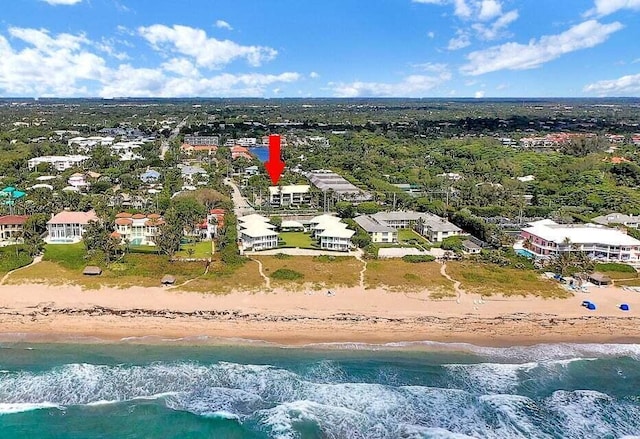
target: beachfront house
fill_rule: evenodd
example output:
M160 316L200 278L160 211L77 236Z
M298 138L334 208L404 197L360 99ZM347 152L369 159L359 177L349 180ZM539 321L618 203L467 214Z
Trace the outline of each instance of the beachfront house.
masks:
M342 226L346 227L346 224L342 223L340 218L332 215L327 214L323 214L313 218L309 221L310 229L314 238L318 238L321 233L327 228L334 224L342 224Z
M268 218L258 214L253 214L238 218L239 237L242 251L248 250L261 251L278 247L278 234L275 230L276 226L270 223Z
M0 245L17 242L18 238L20 238L24 229L24 224L30 216L24 215L6 215L0 217Z
M99 219L94 210L86 212L68 211L63 211L53 216L47 223L47 236L45 240L48 243L60 244L75 243L81 240L86 228L90 221L98 221Z
M349 251L353 246L351 239L355 233L355 231L348 229L344 223L333 223L326 226L322 232L318 234L320 248L325 250L342 251Z
M395 229L413 229L432 242L441 242L448 237L460 235L464 232L461 229L445 219L430 213L426 213L410 211L394 211L392 212L379 212L370 216L371 219L379 224Z
M239 238L242 251L249 250L258 251L276 248L278 245L278 234L275 230L275 226L269 222L269 219L257 214L250 215L238 218Z
M370 236L373 243L393 243L398 241L398 230L384 224L380 224L368 215L362 215L354 218L354 221Z
M282 207L296 205L308 204L311 202L310 185L286 185L284 186L269 186L270 205L276 207Z
M155 240L158 234L158 228L165 223L163 219L159 214L151 214L147 215L139 213L133 214L126 212L122 212L116 215L114 233L113 231L112 236L120 239L122 243L128 243L134 246L156 246Z
M206 219L198 226L199 231L199 235L201 239L209 240L213 239L218 236L219 232L224 228L224 222L225 210L217 208L211 210L207 215Z
M548 258L569 252L584 252L591 258L595 260L609 262L640 263L640 241L619 230L595 224L559 224L551 220L542 220L530 223L521 232L521 237L524 242L524 247L539 258Z

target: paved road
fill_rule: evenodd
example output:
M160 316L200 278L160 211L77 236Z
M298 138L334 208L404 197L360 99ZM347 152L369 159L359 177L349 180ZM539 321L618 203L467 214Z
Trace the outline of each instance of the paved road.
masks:
M239 217L251 214L255 212L245 197L243 197L237 185L229 178L225 178L223 181L225 185L231 186L232 190L232 199L234 206L234 212L238 218Z
M189 116L187 116L173 129L168 139L161 141L161 150L159 156L161 160L164 160L165 155L169 148L171 142L177 137L179 133L181 128L185 126Z

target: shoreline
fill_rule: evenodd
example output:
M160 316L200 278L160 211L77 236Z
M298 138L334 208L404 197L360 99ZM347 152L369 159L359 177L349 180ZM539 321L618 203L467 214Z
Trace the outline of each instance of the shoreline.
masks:
M431 300L428 291L409 293L388 292L382 289L336 288L330 297L321 291L296 292L281 290L259 293L240 292L221 295L184 292L160 288L103 289L86 291L76 286L25 285L0 285L0 343L54 343L206 345L243 345L319 349L352 347L375 349L431 349L438 344L466 344L489 347L526 346L551 343L591 344L596 343L640 343L640 295L617 288L594 288L590 293L566 299L510 298L481 298L477 295L463 294L456 300ZM579 305L584 298L598 303L598 310L590 312ZM616 307L622 301L631 305L631 311L624 313Z

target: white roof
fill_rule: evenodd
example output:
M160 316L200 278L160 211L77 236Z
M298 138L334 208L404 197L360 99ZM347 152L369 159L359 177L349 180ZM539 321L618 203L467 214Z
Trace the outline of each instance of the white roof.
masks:
M274 229L277 227L276 226L270 223L261 221L260 219L253 219L251 220L242 222L240 225L241 228L264 227L262 228Z
M54 188L53 186L48 184L44 184L40 183L41 184L36 184L30 187L30 189L47 188L45 189L53 190Z
M269 191L271 195L275 195L280 193L280 189L282 194L305 193L309 192L311 186L307 185L289 185L285 186L270 186Z
M319 236L322 237L326 237L347 238L351 238L355 233L355 231L346 228L338 227L330 227L323 231Z
M342 229L347 228L347 224L337 221L325 220L320 222L313 226L312 225L312 229L317 230L324 230L332 228L338 228Z
M313 223L311 224L316 223L316 224L321 222L326 221L340 222L341 219L339 217L327 214L323 214L313 218L308 222Z
M640 241L617 230L593 224L561 225L549 220L544 220L532 224L532 227L525 228L523 231L541 238L562 245L567 238L573 244L599 244L615 246L640 246Z
M269 219L261 215L257 214L253 214L237 218L239 222L248 222L258 220L262 222L268 223Z
M253 238L273 236L277 236L278 233L268 228L259 225L255 225L248 228L240 230L240 234L248 236Z

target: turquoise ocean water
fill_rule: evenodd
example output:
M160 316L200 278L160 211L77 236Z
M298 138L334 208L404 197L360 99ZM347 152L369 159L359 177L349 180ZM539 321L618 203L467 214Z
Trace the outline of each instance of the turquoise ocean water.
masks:
M494 348L426 343L413 345L429 350L407 351L394 344L382 349L362 345L334 346L330 349L310 349L249 346L234 347L145 345L17 344L0 343L0 439L27 438L443 438L622 438L640 434L640 345L541 345L529 347Z

